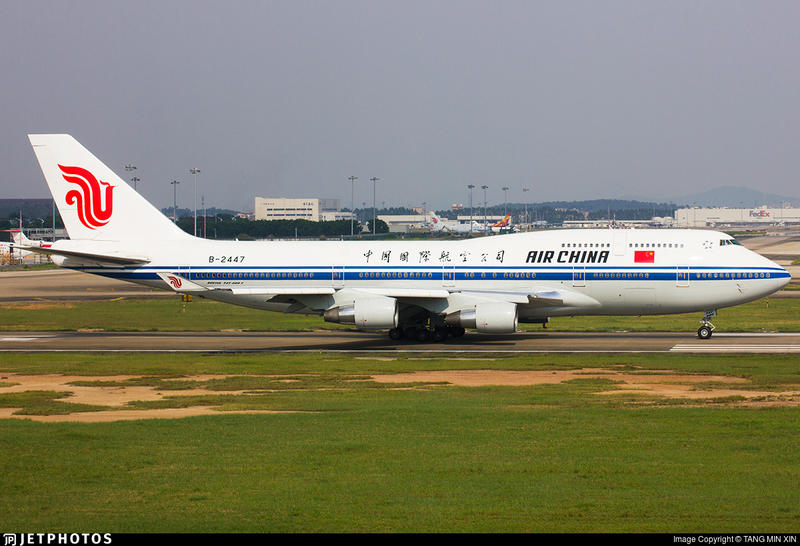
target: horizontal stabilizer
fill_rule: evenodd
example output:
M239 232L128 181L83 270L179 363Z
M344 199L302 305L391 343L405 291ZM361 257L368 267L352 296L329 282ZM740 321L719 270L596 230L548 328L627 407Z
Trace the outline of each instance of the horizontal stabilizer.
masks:
M54 248L48 245L37 246L33 245L15 245L15 248L47 255L62 257L70 260L70 265L100 265L110 267L114 267L137 266L149 263L150 259L145 257L126 256L113 254L102 254L76 251Z
M160 272L156 274L174 290L174 291L183 293L188 292L194 292L207 291L208 289L191 281L180 275L175 273L166 273Z

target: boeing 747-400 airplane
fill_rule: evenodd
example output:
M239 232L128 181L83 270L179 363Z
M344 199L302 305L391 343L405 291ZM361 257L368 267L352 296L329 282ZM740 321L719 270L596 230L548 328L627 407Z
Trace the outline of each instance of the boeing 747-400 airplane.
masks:
M712 332L711 318L717 310L765 297L788 284L791 275L780 266L745 248L726 233L704 230L634 229L556 230L441 241L222 241L197 238L185 233L69 135L30 135L30 140L70 237L45 246L29 245L24 249L49 254L60 266L229 303L266 310L317 314L332 322L350 324L362 329L386 329L394 340L404 336L421 341L463 335L466 328L493 333L515 333L519 323L543 323L553 316L592 315L636 315L699 312L705 313L697 335L708 339Z

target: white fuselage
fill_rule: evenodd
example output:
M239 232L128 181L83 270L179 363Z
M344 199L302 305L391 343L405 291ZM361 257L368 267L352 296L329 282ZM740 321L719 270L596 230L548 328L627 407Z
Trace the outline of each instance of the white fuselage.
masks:
M61 265L156 287L169 288L157 273L173 273L211 290L200 294L211 299L269 310L319 312L365 291L400 297L431 312L445 314L486 297L489 301L504 293L526 293L559 290L571 297L568 305L519 305L519 319L568 315L638 315L706 311L735 305L767 296L790 282L789 273L773 262L741 246L725 233L702 230L653 230L607 229L603 230L558 230L443 241L289 241L247 242L194 239L172 242L125 242L125 252L150 256L147 266L110 268L72 264L66 258ZM290 301L275 301L257 290L284 287L300 289L332 288L333 295L297 297ZM105 251L103 242L61 241L55 244L76 250L89 243L93 252ZM426 298L425 290L448 295L443 298ZM108 250L119 249L118 243L107 242Z

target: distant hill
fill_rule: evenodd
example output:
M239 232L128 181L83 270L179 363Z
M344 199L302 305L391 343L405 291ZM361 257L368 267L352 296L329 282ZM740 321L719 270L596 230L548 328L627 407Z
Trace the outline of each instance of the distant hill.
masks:
M762 192L743 187L723 186L695 194L677 197L672 200L680 206L693 205L712 207L749 208L764 205L775 207L779 207L783 204L794 206L800 206L800 198L785 196Z
M22 198L20 199L0 199L0 218L18 218L21 212L24 219L29 218L52 218L53 210L53 200L45 198L32 198L30 199Z
M536 203L537 206L551 207L555 209L575 209L596 212L624 210L651 209L655 208L660 210L676 208L674 202L655 202L635 200L609 199L597 199L593 200L573 201L556 201Z

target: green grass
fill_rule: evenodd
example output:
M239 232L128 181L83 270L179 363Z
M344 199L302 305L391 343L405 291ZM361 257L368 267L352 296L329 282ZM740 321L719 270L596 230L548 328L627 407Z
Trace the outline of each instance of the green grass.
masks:
M233 330L266 331L306 331L326 329L349 329L351 327L324 322L320 316L287 314L256 310L200 299L185 304L176 298L120 298L106 301L70 302L8 303L0 305L0 331L94 330L117 331L210 331ZM735 307L720 310L713 323L722 331L798 331L797 317L800 313L800 298L768 298ZM549 328L558 331L692 331L697 329L702 313L632 317L557 317L552 319ZM521 330L541 330L541 325L520 325Z
M745 388L774 389L800 384L800 357L788 355L541 355L464 359L357 359L344 355L276 354L200 355L4 354L0 363L0 380L10 381L3 373L63 373L92 376L86 381L106 381L102 375L142 375L141 384L165 385L165 379L194 374L227 374L235 377L201 383L218 390L206 400L223 408L294 409L303 413L219 416L90 424L0 420L0 515L6 531L230 532L796 532L800 520L800 421L797 407L738 407L727 404L678 403L651 396L596 395L615 386L611 380L582 379L558 385L468 388L431 386L418 390L363 381L370 373L454 369L558 370L601 366L644 372L664 370L745 377ZM28 413L46 410L47 393L32 393ZM288 374L297 382L277 384L270 374ZM200 384L183 379L177 387L190 389ZM243 388L252 394L233 394Z

